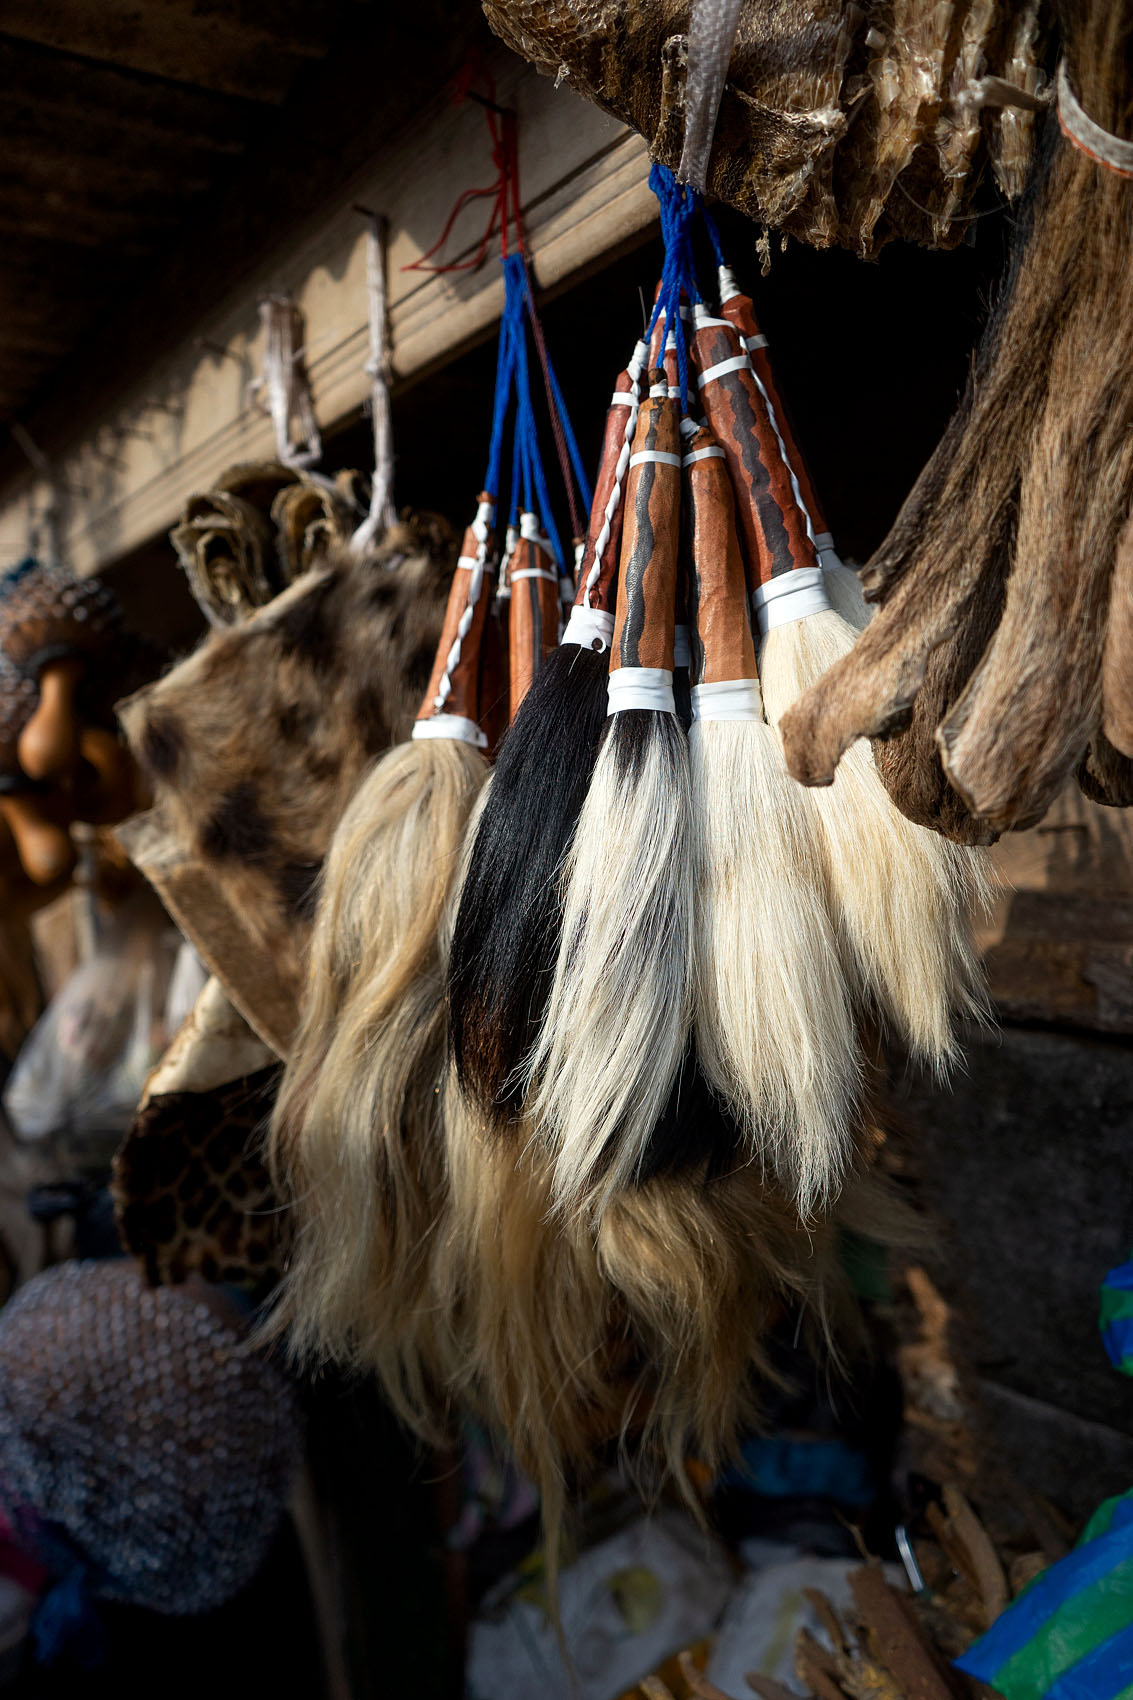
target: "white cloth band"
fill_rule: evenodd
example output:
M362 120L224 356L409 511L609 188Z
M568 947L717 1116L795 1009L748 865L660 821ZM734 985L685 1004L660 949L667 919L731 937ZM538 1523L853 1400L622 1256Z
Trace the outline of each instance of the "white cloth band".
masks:
M611 405L637 406L638 398L630 391L614 391L611 397Z
M687 467L699 461L714 458L726 458L723 448L717 446L709 446L695 450L685 455L682 460L682 465Z
M458 557L457 566L458 569L470 571L474 570L480 563L478 557L462 555Z
M1133 179L1133 141L1125 140L1105 130L1083 110L1071 87L1065 60L1060 60L1057 73L1057 103L1060 126L1068 139L1090 158L1119 177Z
M415 721L412 733L413 740L442 739L463 741L478 748L486 748L487 738L474 721L465 717L446 713L438 713L427 719Z
M598 651L608 649L612 640L614 625L614 615L608 611L577 606L572 609L561 642L565 644L571 644Z
M695 686L691 692L693 718L708 721L763 721L761 690L756 680L735 680L714 683L706 683Z
M618 669L610 674L608 681L607 716L628 710L642 709L674 713L675 709L671 672L665 669L635 667Z
M772 629L830 608L821 567L794 569L777 576L752 591L752 605L758 616L761 632L765 634Z
M709 309L701 304L696 304L693 310L694 322L697 327L704 326L715 327L734 328L729 320L713 315Z
M691 663L691 655L689 629L687 625L677 624L674 628L674 668L688 668Z
M767 336L759 333L743 339L745 346L749 352L769 347Z
M680 467L682 463L681 456L667 451L643 450L632 454L628 463L630 467L643 464L650 463Z
M511 584L524 579L540 579L559 586L560 580L557 573L542 568L525 568L511 571L510 580Z
M710 382L732 372L751 369L749 355L745 352L722 361L704 371L697 379L697 389L702 389Z

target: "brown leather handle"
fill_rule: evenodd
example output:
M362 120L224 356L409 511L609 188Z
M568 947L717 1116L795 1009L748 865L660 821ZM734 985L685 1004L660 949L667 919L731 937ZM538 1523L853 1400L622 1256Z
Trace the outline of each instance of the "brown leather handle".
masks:
M458 563L454 574L444 622L428 687L416 719L422 722L442 712L478 722L480 655L482 637L493 589L490 567L490 548L482 571L475 601L471 606L471 621L462 635L461 623L469 606L477 575L476 564L481 546L473 527L466 529ZM459 655L450 672L450 689L442 704L437 701L448 666L450 654L459 635L460 641ZM481 494L480 505L487 503L491 498Z
M633 416L633 403L614 403L608 410L598 473L591 507L587 540L580 568L575 607L585 606L587 582L600 544L599 576L589 595L589 605L594 609L610 611L614 602L620 545L625 509L624 468L620 495L607 521L607 509L618 483L618 466L626 441L626 433ZM619 373L615 383L615 394L632 396L633 378L627 369Z
M721 364L742 359L743 364L698 384L700 400L708 423L723 448L732 482L750 589L796 567L817 567L817 557L791 486L790 473L782 457L776 435L735 327L717 322L697 325L691 340L692 365L700 380Z
M75 706L75 696L84 672L84 661L76 656L50 662L42 668L39 678L39 702L19 736L17 750L21 768L33 782L72 777L79 751L79 721Z
M685 456L700 456L685 467L685 501L687 505L692 577L693 630L690 635L692 656L691 683L696 684L755 679L757 675L754 641L749 620L746 576L735 519L735 508L727 466L712 431L703 427L684 443Z
M795 474L803 501L816 533L827 532L827 524L811 479L809 468L800 448L776 382L768 348L765 343L748 350L754 369L770 400L791 468ZM745 346L752 339L761 337L751 297L736 293L721 303L721 315L734 325Z
M618 601L610 663L611 672L627 667L673 668L676 581L678 566L680 521L680 450L678 404L666 396L647 397L640 407L626 483L625 515L619 571ZM669 456L669 461L633 461L640 454ZM656 372L653 381L663 381Z
M541 668L558 643L560 606L558 570L550 553L535 539L521 536L513 558L510 576L509 649L510 683L510 712L513 722L519 706Z

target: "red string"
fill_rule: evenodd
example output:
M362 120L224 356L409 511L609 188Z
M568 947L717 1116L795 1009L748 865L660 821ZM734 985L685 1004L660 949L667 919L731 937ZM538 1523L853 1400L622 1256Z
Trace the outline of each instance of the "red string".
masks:
M477 76L489 87L485 115L492 141L492 158L498 174L492 185L467 189L458 198L435 245L416 260L401 269L440 274L477 269L484 261L494 232L499 226L501 259L509 253L509 225L514 232L515 246L522 256L530 280L532 273L522 219L515 112L496 107L494 81L481 62L471 57L453 84L453 97L458 101L475 97L470 85ZM574 537L583 536L583 521L561 421L551 385L542 325L534 305L534 290L529 290L529 317L542 372L552 432L568 502ZM472 200L493 197L489 221L472 256L465 261L429 265L434 255L443 249L461 212Z
M492 142L492 158L498 174L492 184L463 191L449 215L438 241L421 257L401 269L442 274L477 269L485 260L491 239L498 225L502 259L509 253L509 224L514 227L516 247L526 256L520 209L515 113L495 107L495 89L490 76L474 62L470 62L459 75L454 86L454 98L460 100L471 96L470 82L478 74L489 84L490 98L485 114ZM472 256L465 261L434 265L428 263L445 245L462 210L473 200L492 197L492 207L488 223Z

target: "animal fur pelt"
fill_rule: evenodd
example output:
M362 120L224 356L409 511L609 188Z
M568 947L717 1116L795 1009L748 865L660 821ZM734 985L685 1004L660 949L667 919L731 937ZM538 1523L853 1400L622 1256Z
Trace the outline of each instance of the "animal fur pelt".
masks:
M1126 756L1133 758L1133 518L1126 523L1120 540L1113 570L1103 664L1103 706L1102 731L1113 746Z
M565 1219L552 1209L555 1185L552 1157L536 1141L499 1141L450 1083L444 1118L449 1195L433 1240L433 1314L440 1330L439 1356L450 1395L503 1429L522 1464L544 1493L544 1514L552 1523L563 1503L564 1484L586 1476L619 1446L645 1485L665 1476L684 1484L687 1459L694 1455L711 1469L732 1453L743 1431L757 1418L762 1392L775 1379L765 1348L771 1328L795 1311L845 1348L853 1338L853 1315L835 1253L839 1222L863 1224L884 1242L909 1234L904 1212L864 1170L857 1172L833 1212L808 1225L756 1165L739 1163L714 1176L705 1158L680 1175L662 1175L613 1196L597 1229L576 1213Z
M154 787L156 810L128 825L121 836L211 970L219 975L236 1007L281 1055L286 1054L297 1018L306 951L322 865L336 823L374 757L407 735L432 667L456 548L444 522L412 519L394 528L376 550L360 559L341 552L241 624L211 633L192 656L122 706L121 719L135 756Z
M449 973L449 1014L453 1053L462 1088L472 1093L483 1115L502 1121L515 1120L522 1106L522 1062L537 1039L563 929L558 879L590 784L606 717L606 680L623 512L622 491L636 419L639 378L647 350L639 343L627 369L618 376L607 420L574 610L562 643L538 674L500 748L457 913Z
M444 1181L438 1090L446 1048L442 917L456 869L444 855L422 858L418 822L426 817L435 840L458 846L484 779L484 757L458 740L402 745L377 764L348 807L333 839L314 932L303 1014L272 1121L269 1154L277 1186L291 1203L295 1238L275 1319L296 1358L311 1365L328 1359L377 1372L395 1408L420 1430L429 1428L428 1352L423 1345L431 1239ZM393 797L399 776L409 796Z
M1029 112L1009 125L980 121L991 74L1032 96L1039 85L1040 34L1033 4L1021 9L1002 0L899 0L883 9L828 0L804 5L798 0L744 0L739 17L707 173L707 189L757 222L825 248L836 242L868 255L893 237L939 247L955 247L970 227L971 200L990 155L1006 194L1017 193L1030 144ZM676 169L684 141L689 5L683 0L485 0L484 10L494 31L543 73L562 79L645 137L652 158Z
M1128 258L1128 183L1069 142L1052 113L1046 122L1039 171L1013 277L985 344L967 406L931 463L865 580L883 606L851 657L837 666L788 718L783 730L793 771L807 783L826 783L838 757L855 736L890 733L906 721L934 650L947 643L972 648L1005 577L1002 615L958 696L938 705L938 743L947 777L969 812L996 830L1025 827L1039 818L1095 737L1102 711L1102 653L1114 558L1133 494L1132 400L1124 376L1133 355L1133 287ZM1062 18L1066 76L1081 105L1099 125L1120 136L1133 137L1133 82L1127 66L1133 7L1090 2L1065 6Z

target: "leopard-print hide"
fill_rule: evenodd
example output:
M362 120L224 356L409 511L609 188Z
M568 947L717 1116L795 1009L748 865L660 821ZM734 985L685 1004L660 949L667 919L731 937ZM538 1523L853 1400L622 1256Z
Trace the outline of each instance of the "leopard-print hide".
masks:
M395 526L377 550L359 559L340 551L239 625L210 633L193 655L119 708L130 746L155 789L156 809L121 828L120 838L241 1012L267 1042L284 1055L298 1012L305 956L322 862L338 819L367 767L392 744L407 737L430 676L455 558L455 539L444 522L416 520Z
M236 1283L263 1293L278 1279L282 1266L285 1228L261 1154L263 1131L279 1081L279 1068L268 1068L205 1092L175 1092L151 1097L139 1111L115 1159L112 1184L118 1230L125 1249L142 1259L150 1285L180 1284L193 1272L210 1282Z

